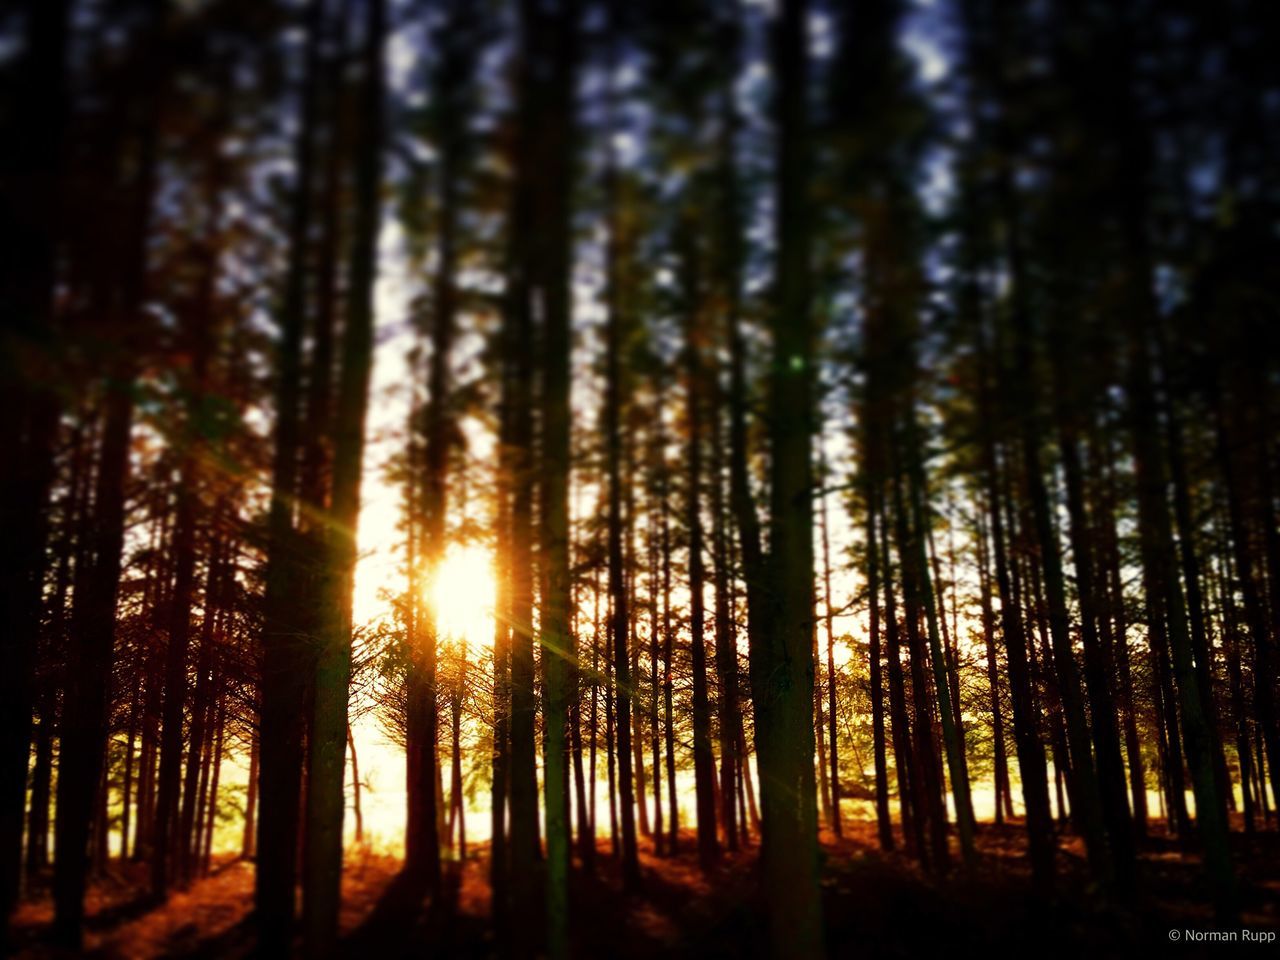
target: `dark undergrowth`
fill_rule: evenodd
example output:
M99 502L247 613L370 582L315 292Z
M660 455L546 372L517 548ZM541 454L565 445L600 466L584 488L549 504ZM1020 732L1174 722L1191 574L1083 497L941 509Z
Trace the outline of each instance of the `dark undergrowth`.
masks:
M957 860L943 876L924 873L903 851L880 852L871 823L849 823L850 834L839 840L824 836L821 871L828 950L831 957L931 957L945 951L956 957L1113 957L1153 952L1191 956L1220 951L1225 944L1185 942L1184 931L1214 928L1196 857L1158 830L1142 844L1137 888L1102 890L1087 881L1080 842L1069 835L1061 838L1057 884L1051 896L1033 891L1025 861L1020 824L980 827L978 867L966 873ZM626 895L608 841L601 842L595 870L573 872L572 926L575 955L586 958L723 958L760 956L766 943L765 906L760 894L754 847L727 854L709 874L698 868L692 835L675 856L658 858L647 844L642 850L643 889ZM462 862L448 863L441 892L435 898L402 874L395 858L357 852L349 855L344 887L342 954L359 960L405 957L497 957L536 954L540 947L537 924L491 922L487 848L480 845ZM88 901L86 955L103 958L212 958L253 955L252 864L227 859L209 875L160 906L141 892L147 873L140 864L115 868L95 882ZM1242 912L1241 929L1280 930L1280 834L1262 831L1251 838L1236 834ZM47 942L50 909L44 891L36 889L17 913L13 941L19 958L66 956ZM1262 951L1280 949L1278 939Z

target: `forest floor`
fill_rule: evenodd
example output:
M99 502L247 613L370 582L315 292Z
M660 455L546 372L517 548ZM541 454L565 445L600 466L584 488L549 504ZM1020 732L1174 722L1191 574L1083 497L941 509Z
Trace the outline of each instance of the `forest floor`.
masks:
M823 835L822 884L829 953L833 957L919 957L946 952L957 957L1056 956L1134 956L1136 950L1196 956L1250 944L1186 943L1183 931L1213 929L1196 857L1183 853L1175 842L1155 835L1142 846L1139 892L1121 907L1086 884L1079 840L1062 837L1057 895L1047 902L1030 891L1021 825L979 827L980 869L966 876L956 867L946 879L927 876L901 853L882 854L875 845L874 823L849 822L844 839ZM591 958L746 957L759 955L766 941L755 848L727 856L709 875L699 871L691 833L676 857L657 858L647 843L642 847L643 890L624 896L619 870L604 840L594 878L575 871L572 927L576 956ZM489 922L488 848L479 845L463 864L451 863L443 896L434 904L403 883L396 858L352 851L344 877L343 954L367 960L400 957L489 957L499 955L498 933ZM88 898L87 955L100 958L240 958L252 954L252 864L228 858L215 864L212 874L159 906L140 893L147 875L142 864L116 868L95 882ZM1243 881L1241 929L1280 931L1280 833L1264 832L1249 840L1237 833L1237 864ZM38 889L15 916L16 956L30 960L62 957L46 940L51 907ZM1265 956L1280 952L1280 937L1256 945Z

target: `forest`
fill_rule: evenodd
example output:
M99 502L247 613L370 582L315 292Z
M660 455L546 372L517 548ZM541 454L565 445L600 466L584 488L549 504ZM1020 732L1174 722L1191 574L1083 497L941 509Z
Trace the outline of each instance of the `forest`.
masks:
M8 0L0 14L0 953L38 958L699 957L1122 956L1276 940L1280 911L1280 32L1262 0L290 0Z

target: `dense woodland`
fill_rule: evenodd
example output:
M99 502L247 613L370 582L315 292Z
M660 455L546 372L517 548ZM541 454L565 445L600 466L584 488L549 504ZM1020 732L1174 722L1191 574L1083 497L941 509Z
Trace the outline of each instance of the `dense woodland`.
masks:
M618 955L904 956L936 936L1020 952L1047 939L1105 953L1164 940L1169 927L1275 929L1280 916L1280 35L1261 0L1000 3L995 0L25 0L0 8L0 897L12 950L30 956ZM377 858L365 842L369 729L404 768L404 828ZM464 548L493 592L485 636L449 628L437 574ZM217 894L230 920L147 947L128 922L160 924ZM369 484L396 491L394 542L368 542ZM368 573L370 548L397 558L387 575Z

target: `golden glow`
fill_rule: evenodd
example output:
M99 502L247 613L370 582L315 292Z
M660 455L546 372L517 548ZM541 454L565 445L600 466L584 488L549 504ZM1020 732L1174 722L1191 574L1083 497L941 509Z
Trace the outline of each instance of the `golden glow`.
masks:
M495 588L490 554L477 546L454 546L449 549L443 562L429 584L427 598L435 612L441 642L464 642L471 647L491 645L493 634L493 611L495 600Z

